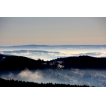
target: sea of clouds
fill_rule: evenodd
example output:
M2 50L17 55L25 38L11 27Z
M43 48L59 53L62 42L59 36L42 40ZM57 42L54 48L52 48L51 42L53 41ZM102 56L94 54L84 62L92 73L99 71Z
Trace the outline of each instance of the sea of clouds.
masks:
M54 83L62 83L74 85L76 84L77 85L82 85L86 84L84 85L95 86L106 86L106 74L105 72L106 70L82 70L78 69L66 70L54 70L50 69L44 70L34 70L24 69L26 70L22 70L18 73L17 74L13 72L9 72L8 74L0 74L0 77L6 79L12 79L16 80L29 81L33 82L42 83L40 82L47 83L51 82Z

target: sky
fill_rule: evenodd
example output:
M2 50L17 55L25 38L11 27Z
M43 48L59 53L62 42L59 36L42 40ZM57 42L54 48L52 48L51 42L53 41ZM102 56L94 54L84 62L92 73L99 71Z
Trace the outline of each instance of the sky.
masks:
M106 18L104 17L0 17L0 46L5 46L24 45L28 45L32 44L41 45L106 45Z

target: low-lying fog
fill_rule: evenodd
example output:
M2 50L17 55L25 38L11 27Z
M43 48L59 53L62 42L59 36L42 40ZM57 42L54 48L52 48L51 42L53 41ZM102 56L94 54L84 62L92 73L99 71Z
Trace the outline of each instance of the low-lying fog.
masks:
M41 82L46 83L50 82L55 83L64 83L74 85L72 84L80 85L87 84L85 85L94 86L105 86L106 88L106 70L82 70L78 69L64 70L50 70L52 69L44 70L32 70L24 69L26 70L13 71L5 72L7 71L3 72L5 71L0 72L0 76L1 78L10 79L18 80L27 81L31 81L41 83Z

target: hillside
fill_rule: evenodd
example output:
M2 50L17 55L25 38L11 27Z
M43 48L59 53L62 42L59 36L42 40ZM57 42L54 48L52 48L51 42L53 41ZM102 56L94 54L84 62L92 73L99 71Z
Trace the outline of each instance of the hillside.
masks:
M10 79L12 80L8 80L0 78L0 87L90 87L87 85L76 85L64 84L54 83L56 84L50 83L41 83L29 82L21 81Z
M1 60L0 61L0 70L22 70L26 68L31 69L64 69L79 68L83 68L87 69L85 68L96 69L106 69L106 58L99 58L87 56L72 57L60 58L53 60L49 61L45 61L38 59L40 60L34 60L26 57L20 56L12 56L0 55Z

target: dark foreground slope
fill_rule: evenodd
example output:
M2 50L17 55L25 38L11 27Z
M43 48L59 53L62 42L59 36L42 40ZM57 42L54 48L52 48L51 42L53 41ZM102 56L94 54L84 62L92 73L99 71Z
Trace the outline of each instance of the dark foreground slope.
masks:
M60 84L54 83L56 84L50 83L36 83L32 82L18 81L19 80L14 81L13 79L11 80L7 80L0 78L0 87L90 87L87 85L76 85L64 84Z
M26 57L18 56L5 56L3 57L3 54L2 57L4 58L2 58L0 62L0 70L22 70L26 68L31 69L62 69L60 68L65 69L78 68L82 68L86 69L90 68L91 69L106 69L106 58L99 58L87 56L72 57L60 58L53 60L49 61L37 60L30 59Z

